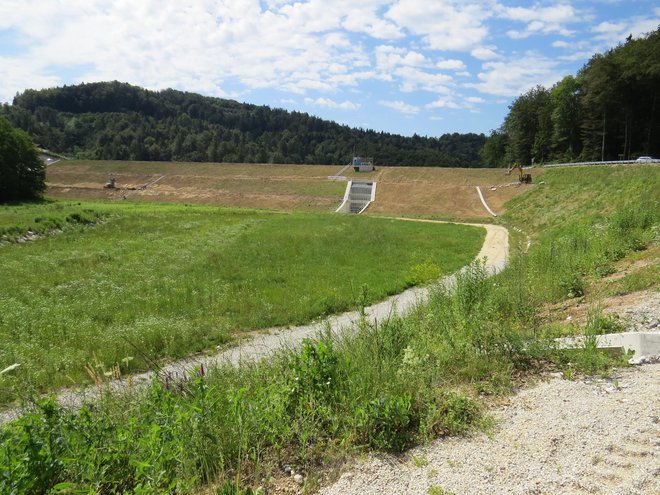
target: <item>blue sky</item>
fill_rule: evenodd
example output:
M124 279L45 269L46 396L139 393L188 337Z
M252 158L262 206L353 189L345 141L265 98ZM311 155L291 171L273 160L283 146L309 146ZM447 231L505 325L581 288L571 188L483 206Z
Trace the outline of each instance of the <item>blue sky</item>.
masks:
M113 79L152 89L171 88L300 111L356 127L403 134L437 136L447 132L488 132L500 125L513 98L537 84L549 87L567 74L574 74L593 54L618 45L630 34L637 37L660 26L660 4L655 0L580 0L527 2L503 0L195 0L4 0L0 5L0 102L10 102L17 91Z

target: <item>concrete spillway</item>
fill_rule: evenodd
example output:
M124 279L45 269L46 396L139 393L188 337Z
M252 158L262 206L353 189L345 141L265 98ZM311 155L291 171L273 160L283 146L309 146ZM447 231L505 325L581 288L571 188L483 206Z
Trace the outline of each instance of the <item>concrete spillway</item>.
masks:
M346 213L354 213L358 214L363 212L371 202L375 200L376 182L349 181L346 190L342 204L339 207L335 212Z

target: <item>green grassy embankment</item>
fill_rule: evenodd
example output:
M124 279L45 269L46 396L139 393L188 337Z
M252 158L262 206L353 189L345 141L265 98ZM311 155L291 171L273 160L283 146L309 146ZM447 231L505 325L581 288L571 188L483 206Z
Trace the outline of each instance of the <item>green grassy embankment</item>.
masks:
M314 490L317 464L370 449L399 451L417 442L487 424L481 404L483 396L509 393L513 380L550 366L566 371L605 372L609 365L623 361L600 352L588 343L583 350L559 351L551 344L557 329L541 325L538 314L544 304L590 292L604 262L614 264L658 243L660 168L654 167L548 170L542 183L510 205L509 223L525 228L535 240L529 253L514 252L508 269L491 279L477 265L460 277L453 292L438 289L427 303L404 319L394 318L372 326L363 321L357 334L337 341L326 337L319 342L306 342L302 349L285 351L268 362L209 370L185 382L155 379L148 391L106 395L103 403L70 413L49 402L41 402L33 413L0 430L0 490L11 493L52 493L67 490L72 493L191 493L211 485L217 494L251 494L259 486L270 488L285 462L306 474L305 490ZM603 319L593 318L587 326L576 330L589 335L602 330Z
M474 258L484 238L483 230L460 226L417 224L384 219L334 215L288 214L194 206L88 202L77 203L56 202L37 205L5 206L0 211L0 222L7 232L42 232L42 237L33 242L5 243L0 249L0 306L2 310L0 321L0 369L20 362L12 377L24 391L26 381L39 391L88 380L86 364L106 370L116 365L124 372L146 368L148 360L171 359L214 348L239 332L303 323L322 316L357 307L358 301L368 304L453 271ZM0 378L0 402L15 397L10 380ZM365 298L361 286L369 287Z

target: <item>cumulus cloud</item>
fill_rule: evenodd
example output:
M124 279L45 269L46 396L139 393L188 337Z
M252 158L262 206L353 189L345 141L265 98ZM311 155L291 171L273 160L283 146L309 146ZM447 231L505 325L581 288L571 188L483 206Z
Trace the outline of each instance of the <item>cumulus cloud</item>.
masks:
M425 67L430 64L429 60L422 54L416 51L412 51L388 45L382 45L376 47L375 51L376 63L377 68L384 71L391 71L399 66Z
M488 36L488 30L484 22L491 16L491 10L487 7L493 3L487 0L478 2L447 0L438 0L431 2L424 0L399 0L387 11L386 16L410 32L422 37L428 47L435 50L449 50L468 51L483 41Z
M570 3L560 3L556 5L542 6L537 4L530 7L500 7L500 16L510 20L525 23L525 27L521 30L513 29L508 31L507 35L514 39L522 39L537 34L544 34L557 33L567 37L574 33L572 30L568 29L567 25L583 21L580 14Z
M554 40L551 45L556 48L569 48L571 45L572 44L568 42L563 40Z
M411 105L399 100L391 101L384 100L380 100L379 103L381 105L392 109L404 114L409 115L416 115L420 110L419 106Z
M475 48L471 51L471 55L475 58L481 60L490 60L495 59L500 57L496 51L490 47L481 46Z
M347 100L342 102L337 102L328 98L320 97L315 99L309 98L305 98L305 104L328 108L347 110L355 110L360 108L362 104L355 103Z
M77 80L119 79L154 88L164 87L165 80L174 87L225 96L224 86L236 82L247 89L276 88L303 94L309 90L338 91L347 80L331 76L337 74L337 61L341 60L347 70L369 64L368 56L362 47L351 42L347 33L340 28L353 15L338 2L330 9L320 0L303 3L273 2L267 4L272 10L263 10L258 0L243 0L212 2L208 0L183 6L173 0L145 0L140 2L92 0L79 5L42 2L42 9L14 0L9 0L0 7L0 27L18 29L29 41L29 55L34 73L46 73L54 62L64 68L87 64L89 68L77 76ZM47 80L51 84L64 83L56 77L35 78L37 82ZM372 17L376 15L375 4L370 9ZM358 14L369 15L363 8ZM25 89L25 83L16 88Z
M452 91L451 86L453 86L453 79L451 76L441 73L430 72L412 67L401 67L393 71L400 81L400 90L404 92L410 92L422 90L437 93L447 93Z
M440 69L451 70L462 70L466 68L465 64L462 60L454 59L449 59L447 60L442 60L436 63L435 66Z
M466 83L465 86L490 95L514 97L526 91L539 84L549 87L562 77L561 71L557 70L557 61L532 52L503 61L494 61L484 63L478 75L479 83Z
M605 21L593 27L591 31L595 33L595 40L606 43L604 45L614 45L624 41L630 34L634 37L639 37L656 29L660 23L660 13L656 13L656 18L640 17L635 17L615 22Z
M446 108L457 109L461 107L458 104L450 98L440 98L424 106L428 109Z

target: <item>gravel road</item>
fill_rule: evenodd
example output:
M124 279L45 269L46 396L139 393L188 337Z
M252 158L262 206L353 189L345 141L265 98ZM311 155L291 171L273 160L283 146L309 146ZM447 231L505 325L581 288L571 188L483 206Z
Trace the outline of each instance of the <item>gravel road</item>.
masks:
M360 318L359 312L354 311L333 316L319 322L295 327L267 329L262 333L241 341L234 347L210 356L197 356L164 365L161 371L162 375L183 376L202 365L207 369L216 365L226 363L236 364L247 360L252 361L262 359L283 348L294 348L300 346L304 338L314 337L327 328L335 333L349 331ZM428 298L430 287L415 287L364 309L369 321L381 321L395 314L402 315L407 313L417 304ZM508 231L504 227L488 224L465 224L486 228L486 238L476 259L485 260L486 269L493 273L500 271L506 266L508 251ZM91 386L81 389L63 390L58 395L59 404L69 407L76 407L88 399L92 400L109 387L116 390L126 387L126 380L123 378L112 382L102 388ZM150 371L130 376L133 387L149 383L154 373ZM0 424L22 415L22 409L11 409L0 413ZM402 219L401 220L437 223L448 223L442 221ZM438 283L450 284L454 276L447 276Z

